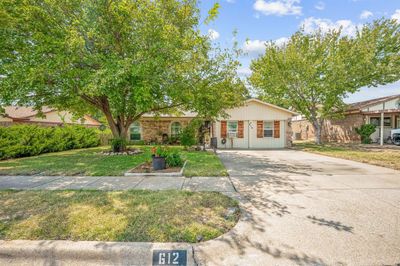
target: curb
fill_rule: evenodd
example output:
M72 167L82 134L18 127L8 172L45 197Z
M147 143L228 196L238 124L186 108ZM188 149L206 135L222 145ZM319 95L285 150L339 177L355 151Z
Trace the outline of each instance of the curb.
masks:
M197 265L194 259L192 245L185 243L168 243L128 242L124 243L118 242L78 241L80 242L58 240L56 241L36 241L15 240L11 241L0 241L0 265L89 265L87 266L96 265L158 265L153 263L153 250L179 250L186 251L187 257L187 265L193 266Z

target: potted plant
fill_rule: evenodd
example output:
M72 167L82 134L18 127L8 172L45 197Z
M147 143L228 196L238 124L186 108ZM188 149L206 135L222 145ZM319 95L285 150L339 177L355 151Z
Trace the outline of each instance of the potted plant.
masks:
M164 147L159 146L157 147L153 147L152 150L152 166L154 170L161 170L166 169L166 160L167 154L168 156L167 149Z

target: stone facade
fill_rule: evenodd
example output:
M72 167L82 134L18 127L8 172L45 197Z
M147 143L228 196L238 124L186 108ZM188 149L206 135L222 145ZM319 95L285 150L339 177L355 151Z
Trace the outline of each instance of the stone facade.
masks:
M177 122L181 124L182 128L186 127L190 122L193 118L143 118L140 120L141 134L141 140L148 142L161 142L163 138L163 135L168 135L166 136L171 137L171 127L172 123Z
M365 117L361 114L347 114L344 118L327 120L324 123L322 131L322 140L326 142L337 142L341 143L358 142L360 141L360 136L356 133L355 128L359 127L365 123ZM314 128L310 122L306 120L298 120L292 122L292 127L295 140L315 140L315 135Z

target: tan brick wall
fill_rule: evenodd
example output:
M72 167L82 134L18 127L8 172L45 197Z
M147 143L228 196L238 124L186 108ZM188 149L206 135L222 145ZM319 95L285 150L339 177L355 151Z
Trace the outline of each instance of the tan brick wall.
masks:
M350 114L341 119L336 119L326 120L323 126L322 137L323 141L328 142L337 142L344 143L355 142L359 142L360 138L355 129L365 123L363 115L359 114ZM292 121L292 127L296 140L300 136L300 140L314 140L315 136L314 129L311 123L306 120L302 120L298 121Z
M292 127L292 123L290 120L286 122L286 133L285 131L286 137L286 147L291 147L292 145L292 140L293 142L292 138L293 132Z
M314 129L310 122L309 122L306 120L299 120L295 121L292 121L292 125L291 126L294 137L294 140L314 140L315 138Z
M180 122L183 128L187 126L191 120L190 118L177 118L169 119L171 118L166 119L162 118L158 119L146 118L144 118L140 120L141 130L141 136L142 140L147 141L156 141L160 142L162 139L163 134L167 134L170 138L171 134L171 124L174 122Z

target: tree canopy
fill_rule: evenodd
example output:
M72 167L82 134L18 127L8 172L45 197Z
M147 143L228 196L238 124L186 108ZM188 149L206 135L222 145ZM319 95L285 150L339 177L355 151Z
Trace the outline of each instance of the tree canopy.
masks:
M201 23L197 0L134 0L123 0L119 1L107 0L23 0L2 0L0 4L0 88L1 104L16 103L20 105L31 105L37 108L48 105L76 112L84 112L90 108L99 110L104 114L115 137L125 138L130 124L148 112L171 112L175 110L188 110L197 112L204 117L216 117L226 108L232 107L240 103L247 92L243 84L236 74L236 70L239 65L233 52L213 48L209 37L200 33L199 25L213 19L218 14L218 4L211 9L207 18Z
M321 129L325 119L341 115L345 107L344 99L349 93L353 93L365 86L375 86L394 82L400 79L400 25L394 20L381 19L359 28L355 36L344 36L340 29L327 32L318 31L308 34L301 30L295 33L286 44L279 46L273 43L266 45L265 54L251 63L252 74L249 80L253 87L257 89L261 96L268 101L286 107L291 107L305 116L312 124L316 133L316 142L321 143Z

